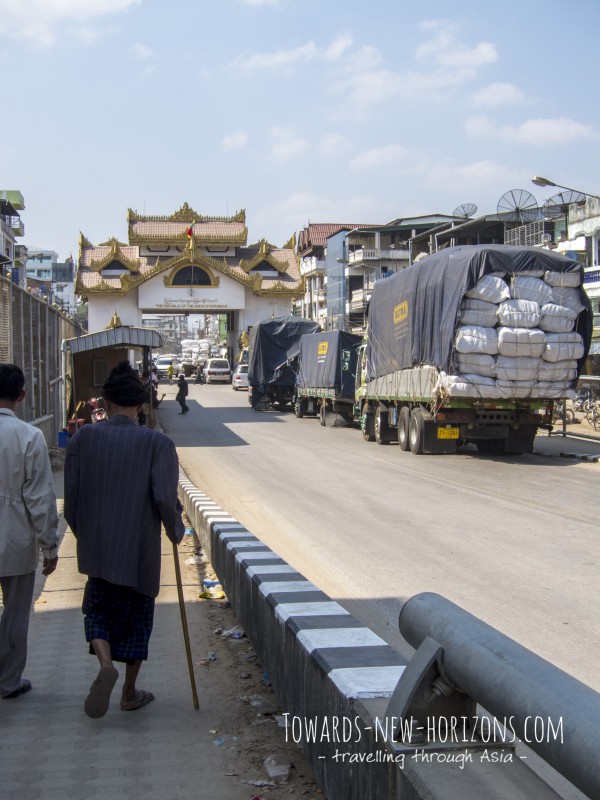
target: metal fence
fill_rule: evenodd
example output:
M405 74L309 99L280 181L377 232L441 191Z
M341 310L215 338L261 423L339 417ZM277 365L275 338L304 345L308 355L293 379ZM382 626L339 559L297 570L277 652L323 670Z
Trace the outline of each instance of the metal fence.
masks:
M61 351L62 340L77 336L82 330L63 313L43 300L32 295L5 278L0 277L0 363L15 363L23 369L26 382L26 398L19 405L16 412L19 417L41 428L49 446L56 444L62 421L64 382L70 383L70 377L65 371L69 368L63 362Z

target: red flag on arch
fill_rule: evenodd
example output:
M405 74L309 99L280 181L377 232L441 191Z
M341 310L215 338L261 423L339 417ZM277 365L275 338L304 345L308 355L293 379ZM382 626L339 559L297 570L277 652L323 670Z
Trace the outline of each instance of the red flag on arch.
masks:
M186 234L189 239L192 239L193 235L193 230L194 226L196 223L195 219L188 228L187 227Z

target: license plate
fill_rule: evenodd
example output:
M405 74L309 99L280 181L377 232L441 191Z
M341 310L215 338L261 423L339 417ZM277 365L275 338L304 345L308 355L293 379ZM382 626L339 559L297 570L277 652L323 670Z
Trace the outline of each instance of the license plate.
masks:
M437 438L442 439L459 439L459 427L438 427L437 432Z

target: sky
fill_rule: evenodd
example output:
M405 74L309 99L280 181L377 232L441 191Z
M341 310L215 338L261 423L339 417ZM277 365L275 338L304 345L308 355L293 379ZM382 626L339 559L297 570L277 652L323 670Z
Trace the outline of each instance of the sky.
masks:
M25 198L23 245L58 251L60 260L78 256L80 231L95 245L112 237L127 242L127 209L150 215L171 215L186 202L201 215L224 216L246 209L249 244L264 238L279 247L311 221L380 225L400 217L435 213L450 214L463 203L476 204L479 214L495 213L501 196L516 189L531 193L540 204L559 190L533 186L531 176L542 175L564 186L600 195L600 104L598 100L600 5L596 0L504 0L500 4L473 0L411 0L22 0L0 0L0 62L3 78L0 189L19 189Z

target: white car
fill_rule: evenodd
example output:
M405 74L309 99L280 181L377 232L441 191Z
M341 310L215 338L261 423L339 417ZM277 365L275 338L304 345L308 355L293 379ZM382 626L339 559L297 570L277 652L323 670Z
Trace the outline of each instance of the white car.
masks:
M173 365L174 375L176 375L178 366L177 361L177 356L174 354L168 354L166 355L162 355L156 358L155 363L157 374L159 378L166 376L169 365Z
M233 375L232 380L232 387L234 391L238 391L240 389L248 389L249 385L248 378L248 365L240 364L236 369Z
M231 369L228 359L222 358L210 358L207 362L204 373L207 384L216 382L229 383L231 382Z

